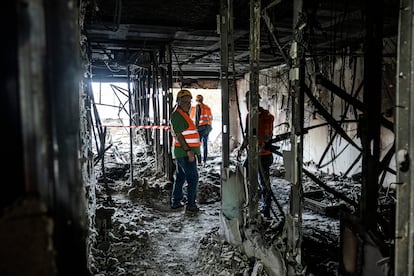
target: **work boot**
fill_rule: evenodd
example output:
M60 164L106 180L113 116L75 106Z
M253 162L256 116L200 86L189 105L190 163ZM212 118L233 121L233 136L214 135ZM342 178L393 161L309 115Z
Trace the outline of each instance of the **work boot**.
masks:
M171 205L171 209L178 209L184 207L185 206L181 201L177 204L173 204Z
M186 212L192 213L196 213L199 212L200 209L196 206L186 206Z

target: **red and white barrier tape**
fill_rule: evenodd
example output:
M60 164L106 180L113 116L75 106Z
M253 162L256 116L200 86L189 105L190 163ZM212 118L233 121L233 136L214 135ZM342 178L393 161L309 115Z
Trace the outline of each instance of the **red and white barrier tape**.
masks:
M111 127L118 128L116 127L123 128L128 128L145 129L170 129L170 126L132 126L116 125L100 125L100 127Z

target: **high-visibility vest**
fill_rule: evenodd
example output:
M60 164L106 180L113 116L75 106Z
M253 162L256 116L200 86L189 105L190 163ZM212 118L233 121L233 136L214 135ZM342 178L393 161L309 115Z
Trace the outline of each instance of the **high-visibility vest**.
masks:
M259 116L258 121L259 119L258 125L259 123L258 130L258 143L259 147L262 146L268 141L272 138L273 133L273 129L274 117L273 115L268 112L270 111L260 108L259 109ZM269 150L264 149L260 151L260 155L269 155L273 153Z
M185 119L188 125L187 129L185 130L181 133L183 136L186 142L189 147L198 147L201 145L200 138L199 134L195 125L188 114L181 109L181 108L177 107L173 112L179 112L181 116ZM176 135L172 127L171 131L173 139L173 145L176 147L181 147L181 145L176 137Z
M193 122L195 123L196 111L196 106L191 106L190 113L190 115L189 115Z
M212 125L212 122L213 118L212 113L210 107L205 104L201 103L199 103L200 109L200 116L198 126L207 125Z
M273 129L274 117L273 115L269 113L269 111L259 107L258 129L258 143L259 147L261 147L268 141L272 138L273 133ZM260 155L269 155L273 153L271 151L266 149L262 149L259 154ZM246 121L246 125L248 125L248 118L249 114L247 112Z

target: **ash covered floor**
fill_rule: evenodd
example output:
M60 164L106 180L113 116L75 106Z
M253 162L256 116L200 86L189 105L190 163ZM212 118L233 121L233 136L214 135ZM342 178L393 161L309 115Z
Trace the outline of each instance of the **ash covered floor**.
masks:
M184 209L170 210L169 201L172 185L162 174L156 175L154 157L137 147L134 175L134 180L131 185L129 173L129 165L124 162L128 155L129 147L128 140L124 137L111 141L118 146L107 152L105 159L105 179L100 170L100 163L96 167L97 180L96 187L96 211L95 224L91 228L89 240L91 251L89 262L94 275L268 275L261 265L259 260L247 257L237 248L224 241L219 232L220 196L220 176L221 154L213 151L205 167L199 167L200 179L198 197L200 212L196 214L187 214ZM338 275L339 238L340 232L339 220L322 214L305 206L303 213L303 256L308 275ZM271 168L271 181L272 189L285 213L287 212L290 188L289 184L283 177L283 166L277 158ZM260 227L267 242L282 249L283 241L279 233L281 215L274 203L275 215L272 220L264 220ZM310 192L319 196L318 201L331 207L343 203L321 191L316 185L304 179L304 192ZM340 188L351 197L358 192L358 185L349 180L339 181L326 176L328 184Z

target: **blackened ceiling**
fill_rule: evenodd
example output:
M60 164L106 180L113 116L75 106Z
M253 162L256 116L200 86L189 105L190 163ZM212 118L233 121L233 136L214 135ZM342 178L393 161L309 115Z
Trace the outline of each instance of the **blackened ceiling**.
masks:
M220 13L220 0L149 0L145 1L127 0L96 0L88 3L85 11L84 30L88 42L92 73L94 78L114 79L127 76L127 65L147 68L156 61L161 67L163 61L159 59L168 45L171 50L173 75L178 79L220 79L220 36L217 31L217 17ZM303 22L306 29L300 43L305 46L307 57L322 57L336 53L347 47L348 51L359 48L366 39L366 15L370 8L378 9L378 5L373 7L369 2L378 3L374 1L336 0L304 0ZM260 68L267 68L285 63L291 46L293 30L293 0L276 1L262 0L262 7L260 61ZM234 45L229 45L230 71L235 70L234 76L240 77L249 71L249 44L250 0L233 0L234 31L228 37L234 39ZM383 32L385 37L397 35L399 1L391 0L384 0ZM266 25L266 15L273 27L272 32Z

